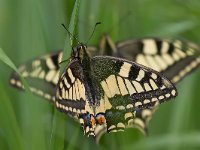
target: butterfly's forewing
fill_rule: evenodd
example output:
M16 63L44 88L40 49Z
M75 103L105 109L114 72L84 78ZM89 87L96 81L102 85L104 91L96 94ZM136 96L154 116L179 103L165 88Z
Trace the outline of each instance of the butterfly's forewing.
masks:
M19 73L22 75L29 85L32 92L49 100L52 102L56 101L55 100L55 89L58 81L59 75L59 63L61 60L62 56L62 52L60 51L56 53L54 53L48 54L41 57L37 58L22 65L18 68ZM10 79L11 86L12 85L17 88L22 89L24 88L20 79L18 75L14 72L11 76Z
M92 68L93 80L94 84L99 85L100 89L97 89L99 93L103 94L103 96L108 97L109 101L114 108L119 109L127 108L131 107L148 108L157 101L162 102L175 96L176 96L176 90L173 84L165 77L156 71L139 64L123 59L113 57L105 56L97 56L93 57L91 62ZM127 100L125 101L120 99L122 98ZM128 105L132 103L132 106Z
M86 88L87 84L84 78L83 69L80 64L79 61L75 60L76 61L72 61L61 76L59 80L57 85L56 102L56 106L58 109L59 110L77 119L80 114L86 113L86 109L85 108L87 101L87 92L85 86Z
M147 39L135 40L130 40L122 42L117 43L116 46L118 51L117 52L117 56L123 58L134 61L140 64L144 65L164 74L166 76L174 83L178 82L188 74L198 67L200 63L200 48L196 45L190 42L186 42L178 40L161 39L155 38L145 38Z

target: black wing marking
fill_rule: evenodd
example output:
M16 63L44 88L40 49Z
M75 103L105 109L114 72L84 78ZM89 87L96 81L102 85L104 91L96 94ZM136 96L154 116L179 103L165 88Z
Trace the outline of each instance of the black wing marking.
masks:
M186 75L190 73L199 66L200 62L200 48L196 45L194 43L181 41L179 40L162 39L156 38L145 38L147 39L135 40L130 40L122 42L117 43L116 46L118 51L117 52L117 56L123 58L130 60L151 68L159 72L161 72L166 76L174 83L176 83L183 79Z
M18 70L28 83L30 86L30 90L34 93L47 99L54 103L55 99L55 90L59 77L59 62L61 61L62 55L63 54L60 50L59 52L48 54L30 61L20 66L19 66ZM16 72L13 72L10 78L10 84L17 88L22 89L24 88L20 79Z

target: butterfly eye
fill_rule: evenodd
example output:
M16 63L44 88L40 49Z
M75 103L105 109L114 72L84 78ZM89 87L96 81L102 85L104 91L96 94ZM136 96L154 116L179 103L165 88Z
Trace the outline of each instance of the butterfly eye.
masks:
M96 117L97 123L101 125L107 122L106 121L106 120L104 115L102 114L97 114Z

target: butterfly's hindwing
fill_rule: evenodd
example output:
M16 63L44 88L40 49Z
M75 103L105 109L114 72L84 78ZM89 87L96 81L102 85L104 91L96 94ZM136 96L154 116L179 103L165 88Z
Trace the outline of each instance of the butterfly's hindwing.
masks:
M95 129L96 141L98 142L102 136L104 134L108 132L113 132L122 131L126 128L137 128L143 133L146 135L148 134L148 125L149 121L151 118L153 113L158 106L158 103L156 103L152 108L131 110L121 110L111 109L106 112L107 120L108 123L103 125L97 125Z
M147 132L147 128L148 120L151 118L152 114L152 110L150 109L136 109L131 111L129 110L124 110L110 109L106 112L107 126L107 132L111 132L124 131L125 128L134 128L132 127L139 128L145 135Z

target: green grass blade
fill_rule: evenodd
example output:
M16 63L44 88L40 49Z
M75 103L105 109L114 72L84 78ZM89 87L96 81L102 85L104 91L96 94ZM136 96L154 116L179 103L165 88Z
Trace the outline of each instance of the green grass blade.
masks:
M63 150L64 146L64 140L65 138L64 133L65 125L66 117L62 116L62 114L55 109L54 108L54 113L52 123L52 128L50 138L50 142L48 148L48 149L53 150L57 149L59 150Z
M74 45L74 41L75 39L73 38L76 37L75 32L78 19L79 8L80 4L80 0L76 0L74 6L70 21L69 26L69 28L68 29L71 34L70 36L67 32L67 34L64 46L64 51L63 60L68 60L70 57L71 52L72 48ZM60 68L61 72L60 70L61 74L66 66L66 63L62 63L64 64L61 64L61 70ZM71 37L72 34L74 37Z
M9 149L17 149L21 150L25 148L23 148L24 141L21 134L21 131L18 124L15 112L14 111L12 105L5 89L6 89L5 86L4 87L1 81L0 82L0 88L1 94L0 103L1 101L0 110L0 123L1 121L0 126L0 130L2 130L1 136L5 137L3 138L6 142L7 146L8 144Z
M19 76L23 84L25 89L29 91L31 94L28 84L21 75L18 71L16 67L12 61L10 59L5 53L2 49L1 47L0 50L0 60L3 62L16 72L17 72L17 73Z
M57 119L59 115L57 112L55 112L54 115L53 119L52 134L50 143L50 147L52 148L59 147L61 149L65 147L64 145L65 143L65 132L64 134L65 128L68 130L68 128L64 126L64 122L68 120L66 117L62 118L59 122ZM76 0L74 6L72 14L70 21L69 28L70 33L73 35L74 35L78 18L79 8L80 4L80 0ZM65 41L64 49L64 53L63 60L66 60L71 57L70 56L72 47L71 46L73 45L73 41L74 39L71 40L71 45L70 43L69 36L67 33L67 37ZM62 73L64 69L65 69L67 64L66 63L62 63L64 64L61 64L61 68L60 73ZM59 134L59 137L55 136L53 136L57 134ZM76 141L77 140L73 140L75 144ZM56 111L58 110L54 110Z
M0 50L0 60L2 61L14 70L19 74L19 73L15 65L14 64L5 53L2 49L1 47Z
M75 35L76 31L75 32L78 21L79 14L80 4L80 0L76 0L76 3L75 1L74 7L70 21L69 28L70 33L73 35ZM75 39L74 40L72 36L71 39L71 45L74 46L73 43Z

